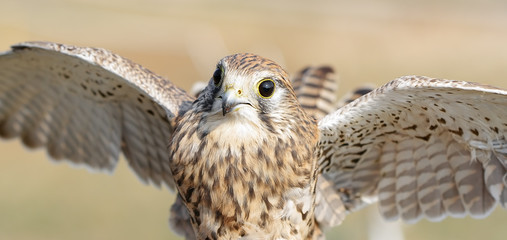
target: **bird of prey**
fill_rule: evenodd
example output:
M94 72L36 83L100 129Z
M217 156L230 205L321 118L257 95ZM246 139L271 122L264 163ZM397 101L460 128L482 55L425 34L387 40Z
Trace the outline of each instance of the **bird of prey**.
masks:
M325 115L343 105L344 102L349 102L363 94L372 90L363 87L346 96L338 102L337 101L335 92L338 87L338 83L334 77L334 71L328 66L312 67L310 66L305 68L292 78L292 84L298 100L307 114L316 119L319 120ZM190 216L187 211L180 198L177 198L171 209L171 213L170 224L174 231L188 239L195 239L195 235L190 220ZM198 97L204 90L209 82L197 82L192 87L190 92L194 97Z
M53 160L66 160L100 170L113 170L121 151L125 156L130 166L143 181L159 185L164 184L178 192L177 205L185 207L171 212L183 214L182 221L189 220L195 239L322 239L322 230L339 224L347 214L377 200L383 217L414 222L422 218L438 221L448 216L456 217L467 216L486 217L498 202L505 208L507 203L507 91L486 85L418 76L401 77L358 98L326 116L318 122L303 109L285 71L274 62L253 54L236 54L220 59L208 84L196 100L165 79L130 61L103 49L85 48L45 42L31 42L17 45L0 55L0 136L4 138L20 137L25 145L32 147L45 147Z

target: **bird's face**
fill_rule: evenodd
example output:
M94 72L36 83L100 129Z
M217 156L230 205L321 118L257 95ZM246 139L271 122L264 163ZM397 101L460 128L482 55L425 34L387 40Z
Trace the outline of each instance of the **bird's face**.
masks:
M215 71L213 79L216 86L220 89L217 97L221 102L221 106L223 117L227 114L241 111L246 112L252 111L259 112L267 112L267 105L272 105L273 103L272 98L275 94L276 87L277 83L273 76L267 71L264 72L255 77L242 75L236 71L229 71L227 75L222 77L224 72L222 67L220 65ZM279 97L281 93L276 92Z
M237 54L224 58L219 62L211 80L209 86L213 91L213 103L210 112L220 115L224 118L234 118L241 117L251 119L259 118L259 115L265 115L274 114L278 109L283 108L284 101L295 98L293 91L290 87L287 75L280 66L271 61L252 54Z
M198 110L202 115L199 125L199 131L220 133L221 138L225 141L227 136L236 139L241 138L243 142L247 139L266 139L270 133L287 134L287 125L296 122L295 117L301 111L287 74L279 65L272 61L253 54L235 54L224 58L220 60L207 87L200 96L197 102Z

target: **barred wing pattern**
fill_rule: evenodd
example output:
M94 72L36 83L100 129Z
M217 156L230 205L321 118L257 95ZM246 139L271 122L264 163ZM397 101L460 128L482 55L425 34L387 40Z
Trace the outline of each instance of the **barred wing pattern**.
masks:
M322 119L326 115L336 110L336 91L338 87L338 83L335 78L333 68L326 66L322 66L318 67L308 67L299 72L293 79L292 82L296 95L301 105L308 114L318 120Z
M158 186L164 183L171 187L174 185L168 163L167 145L172 129L171 121L188 108L193 98L167 80L128 60L103 49L77 47L45 42L30 42L13 46L12 50L0 54L0 137L5 138L20 137L25 145L32 148L45 147L53 160L67 160L78 165L83 165L95 170L112 171L116 165L120 151L124 153L131 168L145 182L150 182Z
M387 219L396 219L400 217L406 222L414 222L424 217L433 221L441 220L447 216L460 217L467 215L478 218L487 216L498 202L505 208L507 204L507 139L507 91L479 84L414 76L408 76L397 79L343 107L323 119L319 124L321 138L318 145L319 163L322 173L320 177L332 183L332 187L336 195L340 197L348 212L357 210L367 204L378 201L381 214Z

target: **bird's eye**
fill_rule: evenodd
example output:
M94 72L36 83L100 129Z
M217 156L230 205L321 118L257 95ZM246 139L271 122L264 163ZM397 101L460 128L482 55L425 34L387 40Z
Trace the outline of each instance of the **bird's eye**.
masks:
M263 98L269 98L273 95L275 88L275 82L271 79L263 79L265 80L261 80L257 85L258 95L262 97Z
M221 82L222 78L222 74L223 74L221 67L217 67L217 68L213 74L213 79L215 86L219 86Z

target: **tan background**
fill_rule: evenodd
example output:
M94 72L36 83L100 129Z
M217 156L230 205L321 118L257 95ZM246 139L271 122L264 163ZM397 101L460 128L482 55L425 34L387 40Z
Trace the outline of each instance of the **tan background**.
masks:
M365 83L382 84L398 76L413 74L486 83L507 88L507 4L502 1L410 1L392 0L381 3L377 1L236 1L96 0L22 0L16 1L0 0L0 49L7 50L12 43L30 40L45 40L85 46L95 46L109 49L133 60L168 78L188 90L194 81L209 79L217 60L227 54L238 52L254 52L278 61L291 73L309 64L330 64L338 71L341 81L340 93ZM20 146L18 139L0 143L0 239L173 239L167 227L168 209L175 195L140 183L122 161L112 176L75 169L66 164L52 164L43 151L29 151ZM424 220L414 225L404 225L406 239L506 239L507 212L499 208L492 216L485 220L461 219L430 223ZM334 229L330 238L367 239L367 213L363 211L349 216L342 226Z

